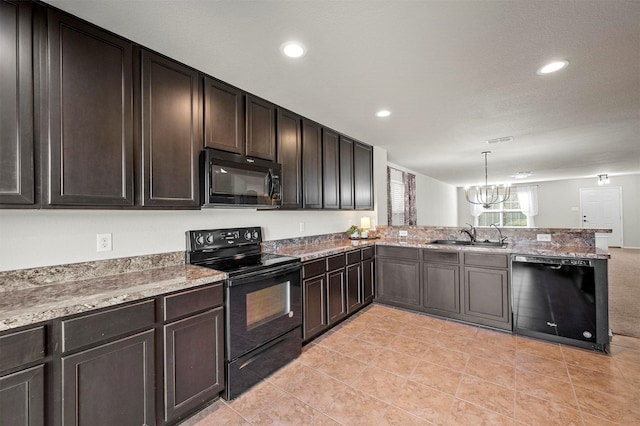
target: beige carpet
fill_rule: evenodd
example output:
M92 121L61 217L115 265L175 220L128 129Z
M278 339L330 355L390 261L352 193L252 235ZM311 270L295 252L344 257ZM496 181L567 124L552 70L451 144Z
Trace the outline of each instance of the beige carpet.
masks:
M609 325L614 334L618 334L640 338L640 249L632 249L610 248L611 258L608 264L609 306Z

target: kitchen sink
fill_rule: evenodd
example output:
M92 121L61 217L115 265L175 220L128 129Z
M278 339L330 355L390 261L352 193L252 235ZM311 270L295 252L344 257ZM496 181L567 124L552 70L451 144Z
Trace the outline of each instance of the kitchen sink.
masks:
M484 247L503 248L507 248L507 243L498 242L492 241L477 241L473 242L468 240L434 240L429 244L446 245L456 245L465 246Z

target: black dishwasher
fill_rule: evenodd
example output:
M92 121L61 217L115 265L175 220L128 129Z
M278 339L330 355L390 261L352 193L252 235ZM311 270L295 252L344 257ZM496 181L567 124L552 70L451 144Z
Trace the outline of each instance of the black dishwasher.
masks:
M607 261L603 259L564 258L522 255L512 255L512 285L514 325L514 333L605 352L610 339L608 325L608 304Z

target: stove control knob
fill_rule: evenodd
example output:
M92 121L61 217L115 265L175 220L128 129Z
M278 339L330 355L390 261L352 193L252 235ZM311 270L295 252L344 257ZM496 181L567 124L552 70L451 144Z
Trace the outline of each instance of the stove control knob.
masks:
M214 236L212 234L208 234L206 237L206 243L208 244L212 244L214 240Z
M250 231L246 231L244 234L244 236L245 240L249 240L251 239L251 235Z
M195 239L196 245L203 245L204 243L204 237L200 234L198 235L197 235Z
M258 239L258 235L259 236L257 231L253 231L253 235L252 233L253 239Z

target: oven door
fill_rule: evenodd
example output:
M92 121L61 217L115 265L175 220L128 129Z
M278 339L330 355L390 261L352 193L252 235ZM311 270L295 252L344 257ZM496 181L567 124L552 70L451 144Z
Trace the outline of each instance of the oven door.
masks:
M296 264L267 269L258 274L245 277L231 278L227 280L226 295L226 324L227 334L226 357L227 361L231 361L292 330L302 324L301 299L301 264Z

